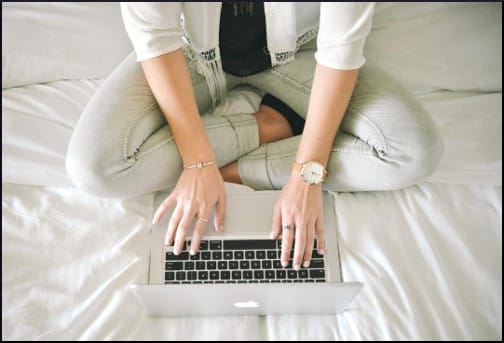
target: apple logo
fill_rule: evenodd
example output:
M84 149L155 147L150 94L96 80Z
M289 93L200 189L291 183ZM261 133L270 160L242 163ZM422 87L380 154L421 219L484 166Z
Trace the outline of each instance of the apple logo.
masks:
M234 306L238 308L255 308L259 307L259 303L251 300L244 302L238 302L234 303Z

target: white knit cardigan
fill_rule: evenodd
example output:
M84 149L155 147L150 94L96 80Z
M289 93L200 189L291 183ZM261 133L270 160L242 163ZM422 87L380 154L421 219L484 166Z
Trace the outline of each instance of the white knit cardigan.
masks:
M330 68L347 70L360 68L365 62L363 51L365 40L370 31L374 7L374 3L364 2L347 3L337 2L264 2L267 39L267 46L273 66L290 62L295 58L295 54L301 45L317 37L317 49L315 56L318 63ZM144 61L170 52L182 47L191 64L206 78L214 104L225 96L225 80L222 68L219 49L219 31L221 2L143 2L139 3L123 2L120 7L126 30L137 54L137 61Z

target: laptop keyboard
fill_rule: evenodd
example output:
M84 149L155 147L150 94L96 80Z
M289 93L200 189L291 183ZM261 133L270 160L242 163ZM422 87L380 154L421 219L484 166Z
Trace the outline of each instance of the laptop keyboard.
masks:
M280 283L303 282L325 282L326 279L323 256L317 253L315 241L310 267L306 268L302 267L297 271L292 268L293 249L291 253L289 265L285 268L280 265L281 247L281 240L201 240L200 251L192 257L186 249L190 245L190 241L185 244L183 252L175 256L172 251L167 251L165 255L165 284L190 284L213 283Z

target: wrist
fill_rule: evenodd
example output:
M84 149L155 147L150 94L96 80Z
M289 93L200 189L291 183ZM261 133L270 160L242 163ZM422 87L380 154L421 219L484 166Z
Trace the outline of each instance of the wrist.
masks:
M312 160L313 161L299 162L294 160L292 167L292 172L291 177L293 175L304 182L309 185L319 185L326 180L328 175L327 171L322 163L318 161Z
M210 160L208 161L204 161L187 164L184 164L183 168L186 169L192 169L194 168L201 169L208 166L215 165L216 165L216 161L214 160Z

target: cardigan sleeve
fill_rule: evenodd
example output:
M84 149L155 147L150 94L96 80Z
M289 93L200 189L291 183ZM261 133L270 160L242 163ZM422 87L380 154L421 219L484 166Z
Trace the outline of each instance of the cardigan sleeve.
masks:
M134 48L137 56L137 61L141 61L157 57L161 55L175 50L183 46L181 20L181 2L120 2L121 13L126 30Z
M374 3L370 2L353 2L349 3L335 2L320 2L320 13L319 32L317 38L317 49L315 56L318 63L330 68L348 70L360 68L365 62L365 58L363 55L365 41L371 29L374 7Z

